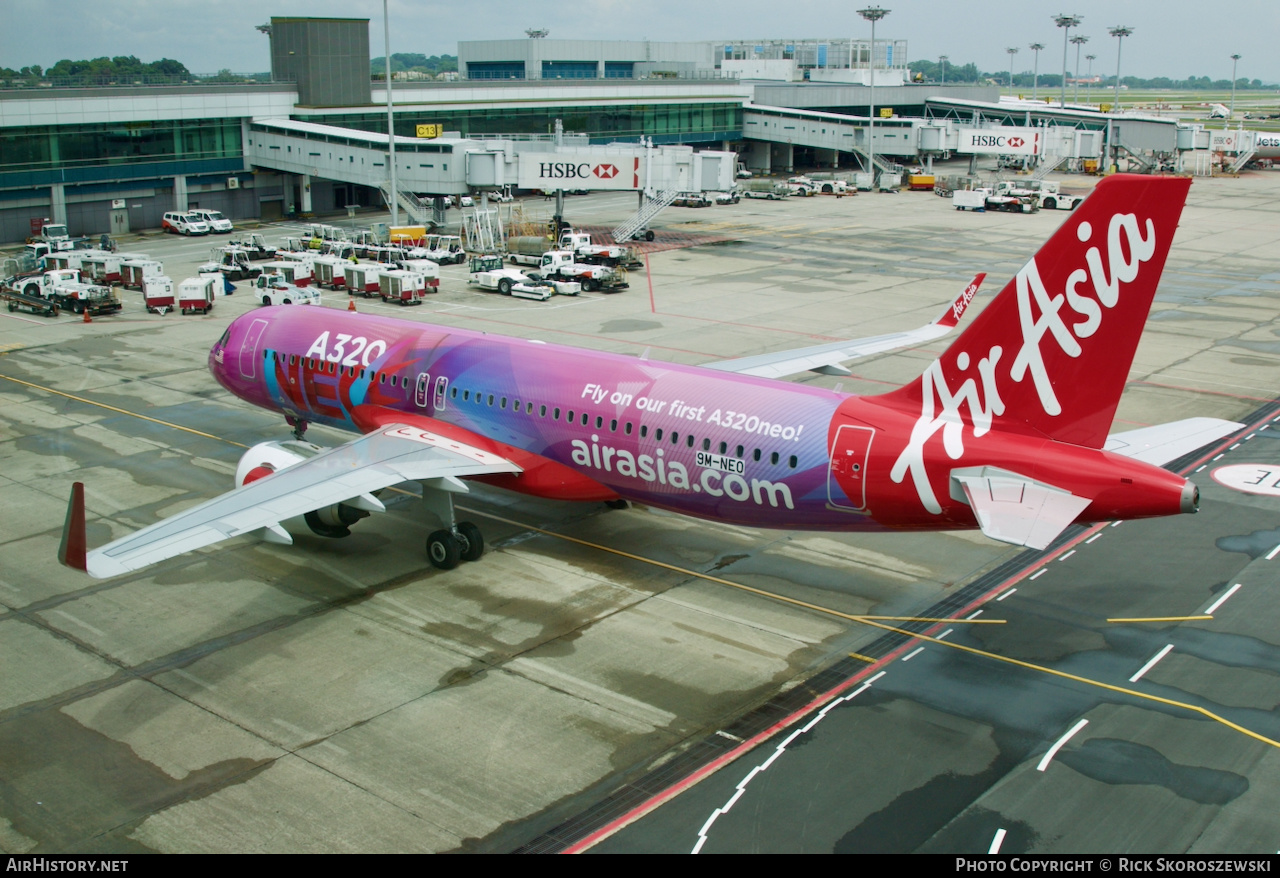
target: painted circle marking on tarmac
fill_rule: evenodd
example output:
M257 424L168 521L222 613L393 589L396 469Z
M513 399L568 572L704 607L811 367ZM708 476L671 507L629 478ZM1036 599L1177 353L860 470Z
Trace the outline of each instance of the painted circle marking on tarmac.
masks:
M1221 466L1211 471L1212 478L1221 485L1245 493L1280 497L1280 465L1256 463Z

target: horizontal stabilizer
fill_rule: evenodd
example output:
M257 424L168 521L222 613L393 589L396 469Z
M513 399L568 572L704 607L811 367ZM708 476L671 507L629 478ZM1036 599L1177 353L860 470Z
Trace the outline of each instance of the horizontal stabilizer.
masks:
M1136 459L1157 466L1166 464L1243 428L1243 424L1214 418L1197 417L1109 435L1104 450Z
M1090 498L1079 497L1069 492L996 467L979 467L951 470L951 496L971 506L982 532L988 537L1002 542L1043 550L1075 520L1091 502Z
M839 364L850 360L922 344L946 335L955 327L983 281L985 274L979 274L933 322L912 330L837 342L704 364L705 368L776 379L809 371L840 376L853 374Z

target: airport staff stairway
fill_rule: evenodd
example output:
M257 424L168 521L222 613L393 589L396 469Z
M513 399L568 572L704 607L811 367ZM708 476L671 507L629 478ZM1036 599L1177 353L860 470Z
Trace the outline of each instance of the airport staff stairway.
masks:
M612 231L612 236L616 244L631 240L635 235L642 232L645 228L660 212L671 204L680 193L678 189L669 189L657 193L654 197L650 198L646 192L644 203L632 217Z
M1046 155L1041 157L1041 162L1031 178L1034 180L1042 180L1059 167L1068 159L1063 155Z
M1238 173L1251 161L1255 154L1256 148L1251 147L1247 151L1240 153L1233 163L1229 167L1229 173Z
M400 209L404 211L411 221L409 224L433 227L444 225L432 201L421 199L412 192L405 190L400 190L397 194L396 201ZM391 185L389 181L382 181L378 187L388 207L392 204Z

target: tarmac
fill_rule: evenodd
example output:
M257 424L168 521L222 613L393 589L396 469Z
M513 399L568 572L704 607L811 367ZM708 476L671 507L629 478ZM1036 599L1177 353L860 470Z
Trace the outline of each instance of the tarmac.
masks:
M535 841L715 737L787 694L826 691L812 682L850 654L872 650L885 632L846 617L865 614L912 617L1023 556L976 533L849 535L753 530L634 507L625 511L531 499L479 486L461 502L486 533L484 559L441 573L425 561L425 525L409 492L335 542L297 532L292 548L240 539L109 581L88 580L55 561L71 482L86 483L89 543L96 545L227 490L245 447L289 434L281 418L231 398L207 373L206 353L232 318L256 307L243 282L207 316L145 314L138 293L125 292L125 312L92 321L0 313L0 762L0 850L13 853L511 851ZM625 293L519 301L467 286L465 266L442 266L440 291L417 309L357 299L358 310L692 364L909 328L931 320L979 270L989 272L981 307L1070 214L1045 211L1030 215L958 212L930 193L905 193L667 209L654 224L659 238ZM1280 293L1280 172L1196 180L1117 417L1117 430L1199 415L1242 419L1277 397L1280 351L1275 322ZM922 736L918 718L888 708L839 730L832 743L852 761L874 740L877 767L851 788L858 815L843 815L819 849L870 849L857 827L911 815L891 808L887 772L981 774L994 761L1002 765L952 810L956 815L1013 775L1031 743L998 761L990 733L956 719L964 710L931 703L931 722L956 734ZM712 773L658 829L613 842L628 850L689 850L722 785L746 771ZM852 377L801 380L876 394L917 377L946 342L855 362ZM1262 655L1248 681L1232 680L1229 700L1251 710L1275 710L1274 609L1256 602L1248 635ZM217 240L144 236L124 246L162 259L175 281L192 274ZM596 195L566 199L569 220L604 229L634 210L634 196ZM1151 561L1120 549L1080 575L1090 595ZM786 850L785 839L754 824L729 835L727 850ZM1021 689L1006 677L981 686L982 703L1014 711ZM956 842L925 820L899 849L952 849ZM1218 563L1183 516L1186 567ZM1275 773L1274 761L1256 759L1240 774L1261 789ZM1245 822L1270 807L1264 794L1207 807L1246 809ZM1276 525L1273 499L1247 501L1261 531ZM1025 629L997 651L1043 651L1043 641ZM1121 850L1145 837L1113 832L1098 847ZM315 426L307 437L325 446L350 438ZM917 685L936 688L948 677L935 666ZM295 233L287 224L262 230L272 242ZM325 293L323 307L347 308L346 294ZM1064 187L1087 191L1092 179L1062 176ZM802 773L782 802L814 786Z

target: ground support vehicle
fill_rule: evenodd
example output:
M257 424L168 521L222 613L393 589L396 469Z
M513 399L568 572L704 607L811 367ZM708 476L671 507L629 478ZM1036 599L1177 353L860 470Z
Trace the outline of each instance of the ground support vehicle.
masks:
M25 310L31 313L46 316L58 316L60 309L57 304L40 296L32 296L14 289L0 289L0 298L4 299L10 312Z
M199 313L203 315L213 308L216 294L221 291L225 280L220 273L213 273L194 278L188 278L179 283L178 298L178 306L182 314Z
M162 263L138 254L134 254L122 261L120 272L120 285L127 289L142 290L144 279L149 276L163 275L164 271Z
M213 233L231 233L234 229L232 223L220 211L200 208L196 208L189 211L192 216L204 221Z
M912 174L908 176L908 188L912 191L934 191L937 184L937 179L934 175L918 174Z
M567 228L562 230L557 247L552 249L573 251L579 262L630 268L642 266L643 262L635 248L612 244L593 244L589 234Z
M96 257L108 257L112 255L108 252L94 248L80 248L70 250L51 252L44 259L46 269L69 269L82 270L86 260L90 260Z
M344 267L344 285L349 295L360 295L367 298L380 294L379 274L384 271L396 270L397 265L389 263L361 263L359 264L349 264Z
M795 176L787 179L785 184L791 194L796 196L807 197L814 195L818 192L818 184L813 180L806 176Z
M81 261L80 267L82 275L95 283L110 285L120 282L121 276L121 267L124 257L108 252L97 251L92 256L84 257Z
M532 272L527 275L526 285L542 286L549 289L555 294L560 295L577 296L582 290L582 285L576 281L568 281L555 278L543 277L540 273ZM513 288L513 295L517 294Z
M425 259L408 259L396 264L396 268L424 276L429 287L438 288L440 268L435 262ZM435 289L427 290L434 293Z
M504 267L501 256L494 254L472 257L469 261L469 274L468 283L487 290L495 290L503 295L513 295L514 287L518 284L527 284L528 280L527 276L519 270Z
M784 183L780 183L767 180L752 180L743 193L746 198L773 200L780 200L792 194L790 188Z
M316 257L312 264L314 281L317 286L334 290L338 290L344 288L346 284L345 269L352 264L349 259L343 259L337 256L322 256Z
M164 214L162 220L162 231L175 234L188 235L204 235L209 233L210 229L206 221L187 212L179 211L171 211Z
M254 295L263 305L320 304L321 297L319 291L310 287L298 286L287 281L283 274L276 272L265 272L256 278L253 287Z
M287 283L302 287L310 286L313 280L311 260L295 260L283 259L277 261L267 262L262 267L262 274L274 273L282 275Z
M384 303L395 302L403 306L421 304L426 295L435 292L439 282L437 278L429 278L423 274L401 269L387 270L379 274L379 294Z
M428 235L422 254L413 254L417 257L425 258L440 264L463 264L468 259L460 237L445 235Z
M575 281L580 283L584 291L618 291L628 288L626 270L603 265L577 262L574 254L568 251L556 250L543 254L540 270L541 277Z
M510 263L537 266L541 265L543 254L554 248L553 243L544 236L516 236L508 239L507 243L508 251L507 255Z
M122 311L122 303L109 287L84 283L78 269L55 269L24 279L21 291L28 296L39 296L51 301L64 309L69 309L78 314L88 313L94 316Z
M229 245L213 248L211 252L211 260L198 267L198 273L220 272L233 281L255 278L263 269L251 263L248 251L236 245Z
M683 193L674 199L672 205L678 207L687 207L698 208L711 206L712 202L706 195L700 192L694 193Z
M714 203L718 205L735 204L739 203L741 196L737 189L727 192L720 192L715 196Z
M162 315L176 308L176 299L173 281L169 277L159 274L152 274L144 277L141 287L144 305L148 312Z
M251 233L247 237L243 237L239 240L232 240L228 243L233 246L238 246L246 252L250 260L254 261L275 260L278 248L268 245L260 233Z
M1030 180L1002 181L996 184L994 192L998 195L1005 195L1031 199L1038 208L1051 209L1074 210L1084 198L1061 192L1057 181Z
M999 195L989 188L976 188L978 189L956 190L952 196L952 202L957 210L995 211L1029 213L1038 210L1033 197L1027 196Z

